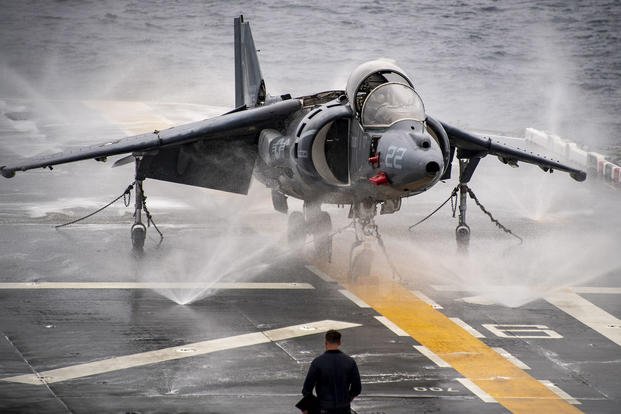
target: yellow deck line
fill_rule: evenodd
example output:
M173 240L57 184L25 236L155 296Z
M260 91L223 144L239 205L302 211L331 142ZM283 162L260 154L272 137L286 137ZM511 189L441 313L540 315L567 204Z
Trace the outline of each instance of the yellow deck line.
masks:
M558 396L541 383L508 361L487 345L467 332L444 315L417 297L407 289L395 282L390 281L372 282L361 284L345 284L346 288L406 332L413 338L436 354L464 376L469 379L513 413L579 413L582 412Z

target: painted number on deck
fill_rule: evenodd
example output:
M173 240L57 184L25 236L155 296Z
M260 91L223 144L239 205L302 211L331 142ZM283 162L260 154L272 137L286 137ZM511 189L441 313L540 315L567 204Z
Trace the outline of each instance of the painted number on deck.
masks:
M403 147L397 147L393 145L389 147L386 155L385 166L397 169L402 169L401 162L407 149Z
M450 392L458 392L458 390L456 390L451 387L446 388L440 387L414 387L413 390L419 392L445 392L443 391Z
M482 326L497 336L503 338L531 338L554 339L559 339L564 337L560 334L544 325L519 325L497 324L482 324Z

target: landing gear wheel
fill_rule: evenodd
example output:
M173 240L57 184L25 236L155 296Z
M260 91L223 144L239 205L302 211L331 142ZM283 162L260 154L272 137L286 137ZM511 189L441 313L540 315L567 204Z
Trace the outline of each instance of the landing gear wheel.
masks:
M332 225L329 213L321 211L319 214L313 227L313 238L316 257L322 261L331 262L332 250L332 235L331 237Z
M470 233L470 229L468 225L464 224L459 224L456 229L456 239L459 250L465 250L469 247Z
M139 253L143 253L144 244L146 236L146 228L144 224L140 223L137 223L132 226L131 231L131 235L132 245L134 252Z
M301 212L295 211L290 214L288 219L287 238L290 248L294 250L298 250L302 248L304 244L306 235L306 228L305 223L304 216Z

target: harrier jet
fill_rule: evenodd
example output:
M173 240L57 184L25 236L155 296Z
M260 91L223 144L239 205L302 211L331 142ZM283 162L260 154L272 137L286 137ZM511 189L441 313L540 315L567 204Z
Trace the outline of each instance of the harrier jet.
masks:
M418 195L451 176L451 165L456 157L459 164L459 223L456 230L458 244L467 245L470 233L466 220L466 197L469 182L480 160L487 155L496 155L503 163L515 166L520 161L537 165L545 171L559 170L569 173L574 180L585 181L586 173L554 160L506 145L491 138L461 130L429 115L410 77L391 60L376 60L363 63L352 72L344 90L331 90L294 98L290 94L274 96L267 93L249 24L241 16L234 19L235 68L235 109L220 116L163 130L157 130L75 150L22 160L0 167L1 174L8 179L17 172L87 159L102 161L111 156L129 154L114 164L135 163L135 221L131 229L132 248L142 252L146 233L143 221L143 180L150 178L246 195L253 175L271 190L274 209L282 213L288 213L288 196L303 200L303 212L295 211L289 215L288 239L294 245L312 234L317 252L330 258L331 252L331 220L329 214L321 209L322 204L350 205L349 216L355 225L357 241L378 233L374 220L379 208L380 214L395 214L400 208L402 198Z

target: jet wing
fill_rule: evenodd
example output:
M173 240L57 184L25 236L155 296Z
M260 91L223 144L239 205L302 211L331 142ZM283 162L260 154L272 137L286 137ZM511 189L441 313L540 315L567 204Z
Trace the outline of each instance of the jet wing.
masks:
M214 141L218 140L224 143L241 139L247 140L249 136L257 136L261 129L275 126L288 115L300 109L302 104L299 100L292 99L246 110L236 110L220 116L167 129L128 137L91 146L84 147L74 150L20 160L0 167L0 173L7 178L13 177L17 171L24 171L40 167L50 168L55 165L88 159L103 160L107 157L127 153L147 153L151 151L175 147L198 142Z
M517 166L517 161L520 161L537 165L545 171L550 171L557 170L569 173L572 178L578 181L585 181L587 173L540 154L536 154L525 149L515 148L490 137L472 134L442 122L442 125L448 136L451 146L457 148L459 158L481 158L488 154L496 155L504 163Z

